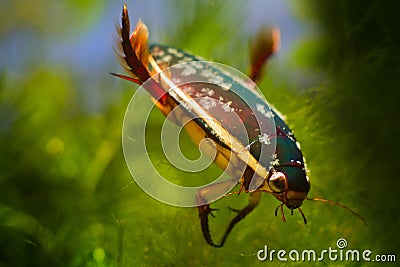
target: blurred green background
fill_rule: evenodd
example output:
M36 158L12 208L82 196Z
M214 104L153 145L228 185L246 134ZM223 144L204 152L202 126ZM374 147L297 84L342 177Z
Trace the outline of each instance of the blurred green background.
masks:
M172 207L156 201L144 193L133 181L124 162L121 143L121 132L124 113L136 86L111 76L109 72L122 72L116 61L112 50L115 25L119 21L122 5L120 1L93 1L5 0L0 5L0 266L210 266L283 265L280 261L259 262L255 254L266 245L275 250L336 248L337 238L346 238L349 249L370 249L375 254L394 254L400 259L399 152L400 51L399 2L366 0L234 1L127 1L133 23L141 16L148 25L152 41L176 46L247 72L248 39L263 24L276 24L282 31L282 51L271 60L266 78L260 87L269 101L284 114L300 142L310 170L311 188L309 195L336 200L358 211L369 224L366 228L357 218L341 208L323 203L306 201L302 207L309 223L305 226L297 212L284 223L272 214L279 202L269 195L264 195L260 206L234 229L223 248L217 249L208 246L203 239L196 209ZM246 194L223 199L213 206L221 208L210 221L213 238L218 239L232 215L226 206L238 208L246 203ZM163 115L155 113L148 125L155 140ZM163 162L157 166L183 181L185 177ZM324 262L315 265L372 265L364 262Z

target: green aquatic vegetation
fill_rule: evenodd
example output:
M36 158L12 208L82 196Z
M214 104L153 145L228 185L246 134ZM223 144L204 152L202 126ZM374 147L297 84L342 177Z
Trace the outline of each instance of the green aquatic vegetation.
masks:
M125 109L134 91L133 85L117 81L106 73L96 73L99 84L108 89L87 93L82 87L90 87L72 66L48 65L47 61L40 64L27 60L23 75L16 75L12 70L2 69L0 77L0 266L111 266L164 265L239 266L248 265L283 264L276 260L272 262L258 262L256 253L267 244L269 249L311 249L320 250L336 246L337 238L346 238L349 248L371 250L375 253L400 255L398 244L399 234L398 176L400 123L398 113L400 59L397 46L400 38L396 12L398 4L394 1L303 1L289 2L297 15L317 32L304 36L293 53L281 64L272 58L266 79L260 86L268 101L284 114L300 143L310 171L311 189L309 196L322 197L338 201L358 211L368 223L367 227L344 209L324 203L306 201L302 207L309 224L304 225L299 214L288 215L286 224L273 214L279 202L269 195L264 195L258 208L235 227L224 247L218 250L208 246L203 239L196 209L171 207L149 197L133 182L124 161L121 144L121 129ZM248 35L240 25L239 19L250 14L243 14L240 6L230 9L232 3L216 1L207 2L197 1L194 5L173 3L174 14L184 14L184 9L193 8L190 16L168 21L161 37L151 36L158 42L173 45L246 71ZM233 215L226 207L241 208L247 201L246 194L224 198L216 203L216 218L210 218L210 227L217 239ZM154 142L154 163L175 182L185 184L185 177L156 154L161 152ZM148 126L155 137L163 116L155 111ZM197 157L187 136L183 136L182 144L189 157ZM93 111L87 107L95 97L101 108ZM115 71L116 65L109 64L106 71ZM321 266L335 264L331 262L315 262ZM363 265L367 263L350 261L350 265ZM37 23L35 27L45 28L46 24ZM111 46L108 57L113 58ZM113 38L111 33L102 38ZM226 10L232 10L228 17Z

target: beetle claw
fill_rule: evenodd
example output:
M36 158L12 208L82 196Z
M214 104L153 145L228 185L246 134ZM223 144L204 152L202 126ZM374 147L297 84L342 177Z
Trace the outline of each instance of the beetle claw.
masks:
M215 214L214 216L213 211L217 211L220 209L210 208L208 204L208 212L207 210L208 214L209 214L213 217L215 218Z
M228 209L234 212L238 212L237 213L241 211L238 209L233 208L228 206Z
M214 243L211 238L208 221L208 215L211 214L211 216L216 217L211 212L217 209L213 209L207 204L205 205L198 206L200 220L201 222L201 226L204 238L208 244L214 247L220 247L223 245L221 244L219 245Z

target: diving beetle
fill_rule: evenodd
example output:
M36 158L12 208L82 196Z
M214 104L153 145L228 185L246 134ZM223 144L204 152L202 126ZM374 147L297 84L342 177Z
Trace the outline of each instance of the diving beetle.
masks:
M203 187L197 194L197 203L203 236L208 244L215 247L222 247L235 225L244 218L258 205L262 191L273 195L282 203L275 209L275 216L280 209L284 222L285 220L283 205L293 212L297 208L306 224L306 218L300 207L305 199L323 201L343 207L359 217L357 213L342 204L324 199L307 197L310 187L310 183L307 173L305 161L299 145L294 135L278 111L270 107L258 94L251 85L235 77L231 73L220 70L203 62L201 58L179 49L163 45L147 45L148 31L144 23L139 20L132 34L130 34L130 23L127 6L123 5L122 24L118 29L119 40L117 54L122 65L130 76L110 73L120 78L142 85L146 82L146 90L151 94L157 107L166 116L186 99L195 106L183 105L182 113L208 114L207 111L216 105L209 104L219 100L225 108L231 111L236 111L246 130L248 139L244 140L235 132L236 126L222 126L224 115L217 115L211 120L204 116L190 121L190 127L184 127L196 145L204 138L211 138L217 146L217 155L213 161L223 170L229 168L229 160L234 158L237 165L231 166L232 172L244 164L244 172L239 180L232 180ZM219 243L214 243L209 230L208 216L213 214L209 199L213 192L231 185L233 183L240 183L240 188L238 194L242 192L250 194L247 206L240 210L234 210L238 213L230 222ZM265 64L270 56L279 49L279 30L262 28L251 47L251 69L250 78L255 82L260 82ZM188 88L177 87L171 92L169 77L157 75L165 68L176 65L183 62L190 63L190 68L181 76L190 76L191 72L202 71L203 75L218 75L211 77L224 81L229 81L227 88L211 84L195 86ZM271 159L264 159L260 155L263 151L263 145L269 145L272 140L276 146ZM244 92L249 101L245 102L236 95L237 90ZM274 128L272 133L262 133L262 128L266 126ZM184 124L182 120L175 116L175 123Z

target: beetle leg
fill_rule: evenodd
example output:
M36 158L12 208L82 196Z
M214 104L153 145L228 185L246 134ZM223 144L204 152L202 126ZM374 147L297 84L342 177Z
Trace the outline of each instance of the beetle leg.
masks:
M262 77L265 66L267 61L271 55L279 50L280 42L280 33L278 28L261 27L258 33L255 37L251 42L250 47L250 59L251 69L249 77L256 83L259 83Z
M210 208L209 204L205 204L207 205L198 206L199 214L203 236L207 243L212 246L216 247L220 247L219 245L215 244L212 240L209 229L208 219L208 215L211 214L213 217L212 210L214 210Z
M199 215L202 231L204 238L209 245L216 247L221 247L221 245L215 244L212 240L209 228L208 219L209 214L214 217L212 213L213 210L208 203L213 199L215 199L218 194L222 189L224 193L235 184L236 184L238 180L232 179L226 181L218 183L213 184L205 187L199 190L197 196L197 200Z
M256 191L251 193L249 199L248 205L241 210L237 210L238 214L231 220L221 239L220 245L213 242L210 234L208 220L208 214L211 214L212 209L210 208L208 204L199 206L199 215L201 222L201 224L203 235L208 244L215 247L222 247L224 244L227 237L230 233L235 225L249 214L258 204L261 196L261 192Z
M248 205L238 212L238 213L230 222L227 229L225 230L224 234L221 239L221 242L219 246L222 247L224 244L227 237L230 233L235 225L247 216L259 203L261 197L261 193L260 191L257 191L250 193Z

